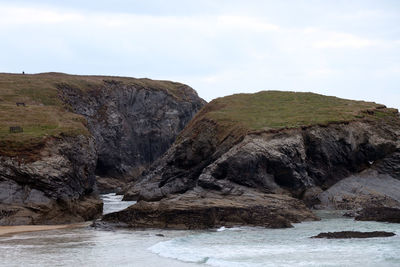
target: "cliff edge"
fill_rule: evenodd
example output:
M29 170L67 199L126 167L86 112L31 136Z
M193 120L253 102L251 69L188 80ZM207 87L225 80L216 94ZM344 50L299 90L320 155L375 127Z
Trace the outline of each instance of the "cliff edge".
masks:
M153 220L159 220L167 225L170 219L156 215L161 211L173 205L180 206L185 195L191 196L191 206L198 204L195 210L201 206L202 199L219 198L211 195L224 196L218 205L222 208L230 205L231 199L240 200L243 195L262 196L251 200L247 199L241 203L251 210L256 206L270 211L271 216L287 219L286 223L281 223L282 228L293 222L315 218L307 207L327 207L340 208L339 201L346 202L346 198L324 197L323 193L339 182L353 176L365 177L362 183L368 183L368 173L375 172L383 179L387 179L392 186L399 179L400 121L398 111L375 103L349 100L309 93L266 91L253 94L239 94L213 100L201 110L181 133L174 144L162 158L155 162L149 170L126 190L125 199L137 199L139 203L128 210L106 216L105 221L122 221L132 225L137 224L132 214L154 209L154 204L139 204L158 202L157 212L153 213ZM375 198L383 198L386 202L377 202L383 205L398 205L399 201L388 193L388 186L374 192L353 192L361 207L372 205ZM229 224L233 221L237 224L253 224L245 219L246 215L237 220L225 214L223 219L214 219L214 226ZM290 199L291 205L283 201L271 199L271 195L276 197L283 196ZM276 214L275 210L286 211L291 214ZM180 212L176 212L174 220L179 221ZM276 202L281 202L280 209L274 209ZM184 215L180 223L185 224L186 219ZM350 203L347 209L357 208ZM147 221L149 227L155 222ZM131 216L122 216L128 212ZM173 224L179 229L179 224Z
M10 74L0 74L0 225L33 224L55 224L91 220L102 214L102 204L96 192L96 174L110 176L123 180L125 176L134 177L166 151L180 131L205 102L189 87L179 83L120 77L98 76L81 76L56 73L45 73L32 75Z

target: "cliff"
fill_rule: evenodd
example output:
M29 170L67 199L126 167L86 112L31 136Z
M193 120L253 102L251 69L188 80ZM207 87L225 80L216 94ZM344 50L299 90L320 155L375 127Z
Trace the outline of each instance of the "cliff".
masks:
M111 175L117 178L140 173L144 168L166 151L178 133L204 103L190 87L175 82L118 77L96 76L78 76L54 73L32 75L0 74L0 224L14 224L65 223L94 219L102 213L102 203L95 194L96 182L95 175Z
M161 209L167 208L160 203L172 201L178 207L182 201L183 195L189 194L193 202L201 205L201 199L210 194L224 196L225 204L219 202L220 208L229 204L230 198L239 199L244 195L264 195L263 201L255 199L243 201L249 210L256 206L274 210L277 200L271 201L270 195L290 197L297 207L281 202L281 209L292 211L291 215L279 214L280 218L285 218L290 222L315 218L307 212L307 208L303 205L338 208L338 203L346 198L323 198L323 193L340 181L355 175L366 178L361 183L368 183L366 173L377 172L380 177L389 181L399 179L400 125L400 118L397 110L373 103L347 100L308 93L266 91L254 94L240 94L213 100L201 110L182 132L175 143L162 158L155 162L149 170L126 190L125 199L135 199L145 203L159 201ZM398 205L399 202L388 193L389 186L374 192L355 192L362 206L369 206L377 196L388 200L381 205ZM111 215L104 219L116 222L116 218L131 225L136 225L131 216ZM225 220L214 221L216 226L230 223L230 217L225 215ZM131 211L136 214L144 204L139 204ZM155 216L159 220L168 225L168 219ZM242 220L242 224L253 224ZM348 204L349 209L357 208ZM148 221L149 227L153 223ZM182 217L183 224L186 219Z

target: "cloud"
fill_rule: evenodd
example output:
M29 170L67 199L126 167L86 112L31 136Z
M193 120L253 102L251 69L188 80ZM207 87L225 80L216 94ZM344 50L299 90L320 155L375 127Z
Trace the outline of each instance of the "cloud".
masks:
M313 43L313 47L318 48L362 48L380 45L383 41L372 40L360 37L352 34L332 32L328 32L322 35L325 35L322 40L318 40Z
M77 9L64 9L47 6L0 4L0 34L3 38L0 47L1 51L8 51L1 54L0 71L14 71L19 72L23 69L30 72L59 71L82 74L106 74L178 80L189 84L199 91L200 96L208 99L238 92L251 92L267 89L298 90L314 91L351 98L364 98L366 88L386 86L387 90L398 90L399 78L397 64L400 60L400 42L395 24L385 24L385 34L368 20L384 13L354 12L354 19L347 15L345 27L335 27L340 18L341 10L332 10L329 25L320 22L320 16L307 20L301 11L291 13L290 21L275 19L280 15L272 16L244 12L237 7L237 13L225 13L223 6L218 8L219 12L208 13L204 10L191 16L180 13L172 16L162 12L152 13L109 12L105 10ZM368 32L350 27L352 19L362 22L363 29L368 27ZM273 4L268 4L268 10L273 10ZM307 21L300 25L298 21ZM371 93L370 98L376 97Z
M0 13L0 25L4 26L21 25L28 25L33 23L44 24L62 23L74 21L75 22L84 20L84 15L74 12L59 12L51 9L41 8L20 7L14 6L1 6Z

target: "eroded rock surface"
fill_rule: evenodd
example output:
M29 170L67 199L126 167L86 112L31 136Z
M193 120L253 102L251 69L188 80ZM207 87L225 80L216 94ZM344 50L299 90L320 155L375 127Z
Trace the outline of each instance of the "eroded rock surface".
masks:
M265 194L252 190L247 190L243 193L237 194L222 195L215 192L196 188L183 194L165 198L160 201L154 202L140 201L136 204L122 211L105 215L102 220L111 223L119 224L123 223L130 227L139 228L195 229L202 229L213 228L223 226L235 226L244 225L261 226L271 228L282 228L291 227L293 223L309 220L317 220L318 218L300 201L291 197L277 194Z
M0 155L0 225L41 224L57 224L84 221L94 219L102 214L102 202L92 193L95 182L94 171L97 159L94 141L92 137L82 135L77 137L61 138L49 138L46 142L44 147L39 151L34 151L32 156L16 157L12 158Z
M341 210L359 210L368 207L368 208L377 207L396 207L400 208L400 181L387 174L380 174L376 171L371 170L352 176L351 176L340 181L325 191L319 194L318 197L319 203L313 206L322 209L329 209L331 208Z
M84 90L67 84L58 84L60 94L64 102L71 106L74 112L84 116L88 122L88 128L94 137L98 155L98 159L96 171L97 175L120 177L125 176L131 178L137 176L170 147L179 133L205 103L192 88L183 84L166 81L153 81L146 79L133 80L129 82L104 77L104 81L99 85ZM176 96L171 93L172 89L176 91Z
M211 124L206 131L192 137L183 137L182 141L175 144L153 168L136 183L132 184L126 195L126 199L158 200L167 195L186 191L197 185L202 187L216 190L225 193L234 189L238 184L267 193L289 193L299 198L308 189L317 186L326 189L343 179L371 167L371 162L380 161L392 156L400 147L400 124L381 124L377 122L352 122L348 124L340 124L323 127L317 126L304 129L292 129L274 133L249 134L235 143L227 140L218 145L212 135L208 136L207 132L212 131ZM395 178L395 172L385 168L387 177Z
M177 196L198 188L227 198L243 194L249 191L261 194L289 195L294 198L303 199L310 207L320 204L320 196L326 190L344 179L367 171L376 172L383 181L396 186L400 165L397 165L400 148L400 118L397 111L378 106L349 121L310 125L302 127L254 130L243 128L243 121L235 124L234 117L219 119L227 108L222 100L207 105L189 124L180 135L174 145L139 178L127 188L124 199L163 203L166 199L179 206L181 202ZM386 205L397 205L398 193L382 185L378 194L366 195L366 203L373 203L372 197L379 201L387 198ZM134 225L138 217L128 214L137 214L139 209L145 209L138 205L120 215L121 221L125 215L132 220L129 224ZM232 103L241 103L239 94ZM149 207L153 209L159 203L152 203ZM240 112L233 112L234 116L240 116ZM287 203L282 202L280 207L284 208ZM342 208L339 204L333 208ZM257 113L258 108L251 111ZM214 115L207 116L208 112ZM360 203L364 202L358 197ZM279 109L274 113L279 114ZM376 111L380 116L375 116ZM197 198L193 197L195 203Z
M16 110L20 117L13 118L12 124L24 123L28 129L15 135L10 132L5 139L0 141L0 225L35 224L53 224L86 221L96 218L102 214L102 203L97 194L95 174L108 175L121 179L120 181L108 179L100 181L100 187L106 191L114 191L120 189L124 181L124 176L134 179L145 168L166 151L179 132L193 116L205 103L194 90L183 84L166 81L117 77L91 76L77 76L58 73L47 73L34 75L22 75L1 74L0 96L11 95L17 101L25 101L24 107ZM9 122L2 120L2 130L8 127ZM3 110L9 110L12 102L4 104ZM35 114L30 117L26 114Z
M386 207L380 207L374 206L376 207L367 207L361 210L357 216L355 218L356 220L363 221L372 221L385 222L396 223L400 223L400 208Z

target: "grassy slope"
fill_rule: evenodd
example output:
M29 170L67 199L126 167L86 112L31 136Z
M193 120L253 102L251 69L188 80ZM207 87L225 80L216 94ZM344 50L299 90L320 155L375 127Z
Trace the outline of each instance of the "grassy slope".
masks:
M146 79L140 79L120 77L100 76L83 76L69 75L58 73L47 73L31 75L13 74L8 74L2 73L0 76L0 154L11 155L17 154L24 150L32 149L41 144L46 137L51 136L58 136L62 135L71 136L82 134L89 134L85 125L85 119L81 116L67 111L69 107L65 107L58 97L57 84L64 83L81 89L82 91L99 88L104 84L104 80L111 80L120 82L126 85L133 85L139 88L155 90L162 90L179 99L184 98L185 94L184 85L177 83L166 81L157 81ZM24 133L9 133L9 126L22 126ZM15 102L23 102L28 106L24 107L17 107Z
M327 125L331 123L347 122L358 119L365 118L375 119L396 114L397 110L384 108L385 106L370 102L347 100L334 97L310 93L272 91L263 91L253 94L238 94L216 99L212 101L203 108L183 133L185 135L197 128L196 124L202 121L210 121L218 125L218 138L220 141L232 134L238 136L252 131L269 130L288 128L295 128L316 125Z

